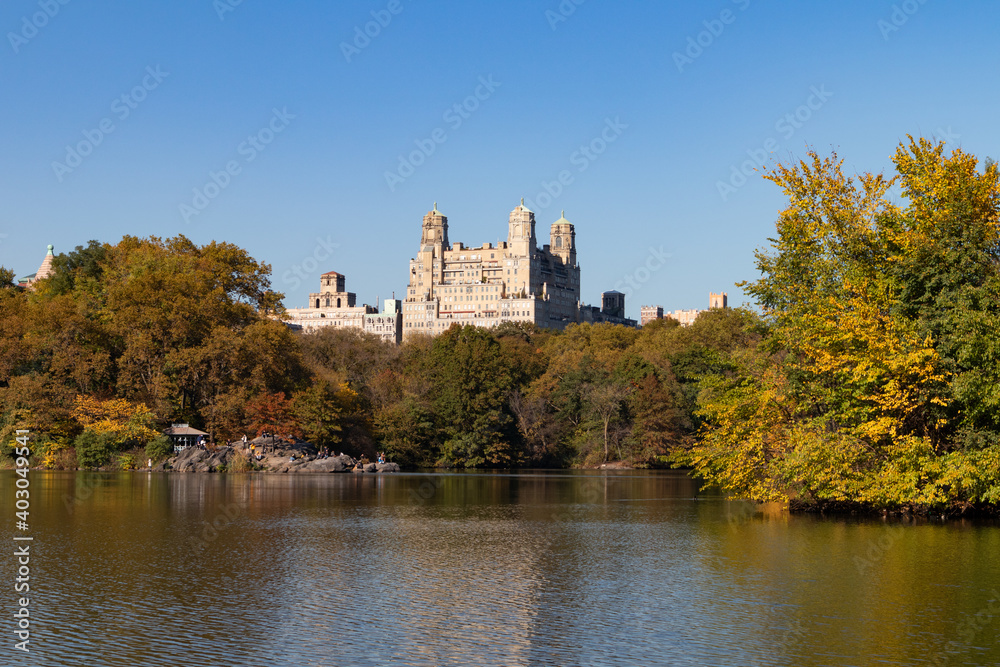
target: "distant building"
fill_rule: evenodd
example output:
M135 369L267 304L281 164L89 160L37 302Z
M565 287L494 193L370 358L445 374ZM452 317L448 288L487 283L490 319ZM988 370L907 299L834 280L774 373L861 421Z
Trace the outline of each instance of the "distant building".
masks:
M615 290L602 293L602 303L601 312L609 316L621 318L625 318L625 295Z
M309 306L304 308L294 308L286 310L288 314L284 321L295 329L307 331L329 326L344 328L352 328L378 336L389 342L400 343L402 338L402 317L400 300L392 299L384 300L382 313L376 308L368 305L356 306L356 294L346 291L346 277L342 274L332 271L323 274L320 278L320 292L309 294Z
M700 313L704 312L703 310L695 309L690 309L686 310L677 310L665 313L664 317L676 320L683 326L688 326L693 323Z
M52 264L54 259L53 250L54 248L52 244L47 245L47 253L42 262L39 268L35 273L18 280L18 285L25 288L33 288L34 284L52 275L54 271Z
M523 201L509 215L507 240L496 245L486 243L472 248L449 241L448 219L435 207L423 217L419 252L410 262L407 294L403 305L404 335L440 333L455 323L491 327L506 321L529 322L545 327L561 329L580 320L580 268L576 261L575 228L563 215L550 226L550 243L538 248L534 213L525 207Z
M671 312L665 312L661 306L658 305L654 306L642 306L640 310L640 319L642 327L653 320L668 318L676 320L683 326L688 326L694 322L698 315L706 311L698 309L678 310ZM728 307L728 294L724 292L720 294L710 292L709 305L709 309L714 309L719 308L724 309Z
M641 306L640 311L640 326L644 326L649 322L654 320L663 319L664 313L662 306Z
M634 328L638 325L635 320L625 317L625 294L614 290L602 293L602 306L599 310L596 306L580 306L581 321L589 323L604 323L617 324Z

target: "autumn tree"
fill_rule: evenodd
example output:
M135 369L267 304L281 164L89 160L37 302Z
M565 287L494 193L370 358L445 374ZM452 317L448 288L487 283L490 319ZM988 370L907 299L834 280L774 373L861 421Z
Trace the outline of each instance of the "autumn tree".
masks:
M273 394L262 394L251 399L247 405L247 413L250 428L258 437L267 434L280 437L302 435L299 425L294 415L293 402L285 396L284 392L278 392Z
M996 374L997 252L997 170L993 164L980 171L975 158L959 150L946 155L943 144L910 138L895 153L896 179L868 173L847 177L837 156L822 158L814 153L796 165L776 167L767 177L782 188L790 202L779 218L771 251L756 254L761 278L745 287L762 308L771 328L759 349L736 358L738 372L703 382L699 409L707 424L701 443L689 452L688 463L728 491L757 498L800 497L815 501L846 500L883 506L904 503L937 505L963 500L995 502L1000 493L996 470L982 465L998 457L995 433ZM905 202L893 203L888 192L898 182Z

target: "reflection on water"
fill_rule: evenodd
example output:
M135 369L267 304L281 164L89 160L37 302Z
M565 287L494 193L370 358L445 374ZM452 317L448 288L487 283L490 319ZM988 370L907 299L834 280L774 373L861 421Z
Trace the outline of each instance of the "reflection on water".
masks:
M248 475L32 473L32 665L99 665L999 665L1000 649L994 641L1000 627L1000 529L992 524L858 521L763 513L745 504L697 494L697 485L680 473L583 473L395 475ZM3 472L0 510L13 515L13 474ZM4 608L14 604L9 587Z

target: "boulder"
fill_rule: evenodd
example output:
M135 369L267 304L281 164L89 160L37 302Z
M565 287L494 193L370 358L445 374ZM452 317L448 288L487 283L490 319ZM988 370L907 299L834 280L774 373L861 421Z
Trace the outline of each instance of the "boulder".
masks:
M369 463L364 465L363 471L367 473L372 473L377 472L377 463Z
M378 472L401 472L398 464L390 462L380 463L376 464L376 468Z
M342 454L341 456L331 457L323 459L318 459L310 461L302 467L302 471L315 472L323 472L327 473L334 472L347 472L355 466L355 461L350 457Z
M195 472L206 471L208 467L205 461L209 456L208 452L196 447L189 447L178 454L171 463L172 469L181 472Z

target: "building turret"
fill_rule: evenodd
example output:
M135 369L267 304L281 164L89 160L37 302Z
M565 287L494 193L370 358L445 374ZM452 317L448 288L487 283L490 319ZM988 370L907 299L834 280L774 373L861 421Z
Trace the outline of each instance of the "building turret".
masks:
M423 219L421 246L422 251L430 250L432 247L445 248L451 247L448 240L448 219L441 212L437 210L437 204L435 201L433 210L427 213Z
M574 225L565 218L565 211L562 211L562 215L556 222L552 224L550 232L550 251L552 255L560 258L565 265L576 266L575 231Z
M537 247L537 242L535 232L535 220L534 213L525 206L522 197L521 204L510 213L509 224L508 247L512 249L512 254L529 257L533 254Z
M710 291L710 303L709 308L714 309L719 308L724 309L728 307L728 294L724 292L720 294L712 293Z

